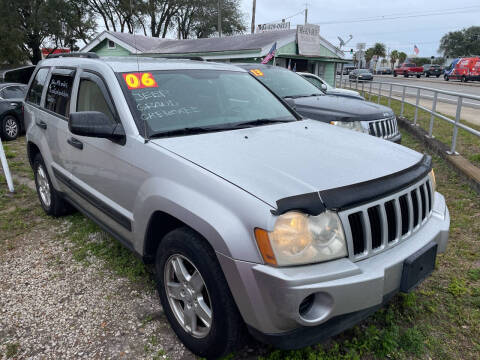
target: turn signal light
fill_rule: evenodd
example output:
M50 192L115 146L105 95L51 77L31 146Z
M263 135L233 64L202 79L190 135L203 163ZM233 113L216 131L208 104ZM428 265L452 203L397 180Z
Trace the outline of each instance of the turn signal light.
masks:
M255 232L255 237L260 251L265 262L271 265L277 265L277 262L269 239L268 232L262 229L256 227Z

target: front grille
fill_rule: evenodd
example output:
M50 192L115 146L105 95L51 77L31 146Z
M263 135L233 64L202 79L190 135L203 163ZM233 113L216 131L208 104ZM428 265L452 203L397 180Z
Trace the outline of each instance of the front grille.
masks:
M377 120L369 122L369 131L370 135L387 139L393 137L398 133L397 121L395 117L385 119Z
M349 244L350 256L354 260L363 259L389 248L410 237L412 233L417 232L427 220L432 212L433 204L433 194L430 181L428 177L396 194L380 200L341 212L340 215Z

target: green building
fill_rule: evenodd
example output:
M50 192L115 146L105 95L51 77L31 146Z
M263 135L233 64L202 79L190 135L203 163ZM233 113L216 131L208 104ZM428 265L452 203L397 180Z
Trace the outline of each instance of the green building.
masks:
M299 72L309 72L320 76L333 86L335 82L335 73L336 65L349 62L344 57L344 53L319 35L318 28L313 25L305 25L306 30L302 33L304 26L298 26L302 29L293 30L271 31L252 34L229 36L218 38L184 39L184 40L155 38L132 34L104 31L89 44L83 48L81 52L94 52L101 56L124 56L133 55L155 57L201 57L208 61L231 62L260 62L268 53L276 42L276 53L275 62L276 66L288 67L289 64ZM317 31L312 33L310 27Z

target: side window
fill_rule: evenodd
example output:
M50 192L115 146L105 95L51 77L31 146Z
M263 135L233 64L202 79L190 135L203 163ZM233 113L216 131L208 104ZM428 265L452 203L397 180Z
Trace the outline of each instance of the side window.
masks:
M45 108L56 113L65 117L68 117L70 108L70 101L72 88L74 77L70 75L53 74L50 81L47 91L46 98Z
M26 98L26 101L38 105L40 105L41 98L43 90L49 70L48 68L42 68L38 70L32 83Z
M112 104L106 92L106 89L102 80L93 74L92 74L85 78L81 78L78 91L77 106L76 112L87 111L96 111L104 113L112 122L115 122L115 117L112 111Z
M321 86L323 83L319 80L316 78L312 78L314 77L307 76L306 79L314 85L319 88L321 88Z

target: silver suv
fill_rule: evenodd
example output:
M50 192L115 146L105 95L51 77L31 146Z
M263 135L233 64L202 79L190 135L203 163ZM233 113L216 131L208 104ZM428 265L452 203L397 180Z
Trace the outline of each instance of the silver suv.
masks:
M41 205L48 214L59 217L74 206L150 264L155 262L157 284L161 303L174 331L187 347L202 357L218 357L236 348L245 328L258 339L284 349L303 347L339 333L372 313L398 291L410 291L434 270L436 254L446 250L449 227L449 214L443 196L436 192L430 157L393 143L312 120L302 120L288 105L239 67L202 61L122 58L98 58L90 53L42 60L33 75L25 101L28 150Z

